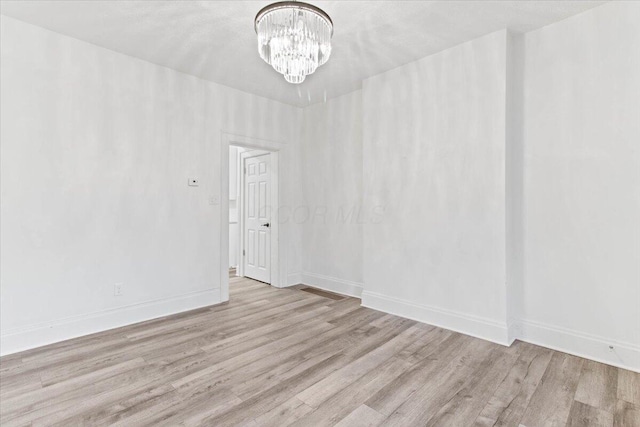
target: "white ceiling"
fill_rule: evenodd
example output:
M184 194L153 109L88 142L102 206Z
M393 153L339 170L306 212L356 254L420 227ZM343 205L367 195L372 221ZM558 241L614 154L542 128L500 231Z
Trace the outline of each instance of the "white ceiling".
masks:
M303 106L347 93L359 88L363 79L502 28L523 32L530 31L579 13L603 3L601 1L310 1L327 12L333 20L335 28L332 57L301 85L291 85L258 57L253 22L255 13L271 1L2 1L0 13L116 51L238 89L298 106Z

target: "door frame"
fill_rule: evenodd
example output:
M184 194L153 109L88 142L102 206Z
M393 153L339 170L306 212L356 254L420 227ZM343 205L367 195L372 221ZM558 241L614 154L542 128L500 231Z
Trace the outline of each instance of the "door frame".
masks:
M238 276L244 276L245 264L245 257L242 252L245 248L245 234L244 230L245 220L245 170L244 166L246 159L268 155L270 156L270 184L272 188L270 190L270 204L272 207L272 214L270 220L270 261L270 284L274 281L272 261L273 263L273 251L276 250L276 261L277 259L277 245L273 245L273 238L274 232L277 227L273 220L273 210L277 210L278 203L277 186L277 155L268 150L254 149L251 151L240 153L239 160L240 173L239 186L239 206L238 221L240 236L240 241L238 247Z
M287 145L281 142L244 136L221 131L221 143L219 169L220 173L219 228L219 238L220 244L219 263L220 302L225 302L229 300L229 145L251 149L269 151L271 155L272 179L272 188L271 197L273 209L271 221L272 225L271 230L271 285L280 288L286 287L286 276L280 273L287 270L283 267L284 259L280 257L280 241L279 194L282 169L280 162L280 150Z

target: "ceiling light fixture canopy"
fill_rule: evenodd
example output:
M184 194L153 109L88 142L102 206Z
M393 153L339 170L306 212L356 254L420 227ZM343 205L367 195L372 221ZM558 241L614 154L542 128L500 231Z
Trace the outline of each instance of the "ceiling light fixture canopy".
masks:
M261 58L285 77L286 81L296 84L302 83L307 75L314 73L318 67L327 62L331 53L331 39L333 32L333 23L329 16L323 11L317 7L306 3L294 1L282 1L267 6L259 11L255 19L255 29L258 36L258 50Z

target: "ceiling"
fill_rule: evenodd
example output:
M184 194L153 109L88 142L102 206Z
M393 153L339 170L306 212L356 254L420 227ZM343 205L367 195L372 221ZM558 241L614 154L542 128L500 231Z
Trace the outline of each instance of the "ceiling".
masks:
M311 1L331 15L335 26L332 57L301 85L291 85L259 58L253 26L253 19L258 10L272 2L261 1L1 1L0 8L2 14L119 52L241 90L302 107L359 89L363 79L380 73L480 36L505 28L521 32L530 31L579 13L603 3L597 1Z

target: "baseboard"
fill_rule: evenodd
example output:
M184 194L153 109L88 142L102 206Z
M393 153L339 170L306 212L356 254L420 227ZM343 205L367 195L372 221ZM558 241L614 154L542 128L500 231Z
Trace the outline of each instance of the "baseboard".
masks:
M391 314L451 330L507 346L511 344L508 335L507 325L489 319L473 316L436 307L424 305L367 291L363 291L362 296L362 306L385 312Z
M517 338L522 341L541 346L610 365L640 373L640 346L628 343L613 341L606 338L528 320L519 320L517 327ZM608 346L613 346L612 350Z
M287 276L287 286L293 286L302 283L302 275L299 271L295 273L289 273Z
M86 335L132 324L219 303L221 298L219 288L201 291L178 296L149 301L97 312L24 327L0 332L0 355L6 355Z
M355 282L317 274L313 273L303 272L301 275L301 279L300 283L311 286L328 291L340 294L357 298L361 298L363 287L362 283Z

